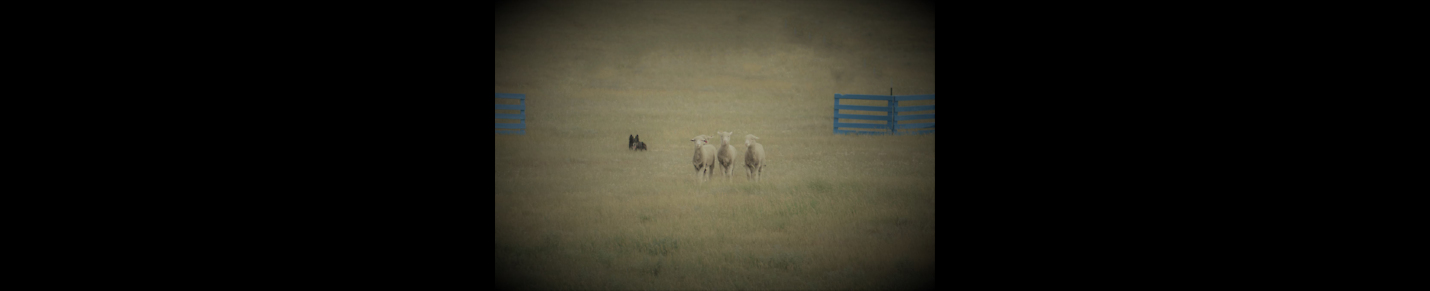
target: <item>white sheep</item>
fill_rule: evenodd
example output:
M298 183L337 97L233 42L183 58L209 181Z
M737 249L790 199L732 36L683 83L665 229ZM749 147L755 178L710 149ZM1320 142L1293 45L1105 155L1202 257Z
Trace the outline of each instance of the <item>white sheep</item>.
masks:
M751 134L747 134L745 143L747 146L747 150L745 156L745 165L747 169L747 178L759 182L762 170L765 165L765 152L761 144L754 141L759 138Z
M736 154L736 150L734 146L730 145L730 136L733 132L723 132L717 131L718 134L723 142L719 148L717 158L726 181L731 181L733 174L733 162Z
M691 141L695 144L695 150L693 158L693 163L696 170L697 180L702 183L710 178L713 173L714 164L716 159L716 148L708 144L708 137L704 135L694 137Z

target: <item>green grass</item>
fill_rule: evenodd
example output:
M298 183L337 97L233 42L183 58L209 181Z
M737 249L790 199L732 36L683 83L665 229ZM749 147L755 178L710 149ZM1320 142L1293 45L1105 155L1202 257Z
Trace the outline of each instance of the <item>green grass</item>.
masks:
M509 20L517 24L498 26L496 93L527 93L527 135L495 135L495 273L501 286L515 289L880 289L926 288L932 282L935 244L935 136L844 136L831 135L832 100L834 94L886 94L894 86L899 94L934 94L931 30L881 9L894 9L860 2L810 7L798 1L747 8L750 2L643 2L629 7L625 2L591 5L589 2L561 2ZM731 130L737 150L736 168L730 183L718 172L708 182L698 183L691 163L693 136ZM759 135L768 157L761 184L746 179L744 135ZM650 151L634 152L627 149L627 135L640 134ZM855 101L855 105L882 105L882 101ZM696 8L683 8L670 3L695 3ZM926 105L934 101L899 105Z
M678 142L648 141L653 149L647 152L626 151L622 133L606 139L562 137L560 132L533 130L526 136L498 136L494 195L498 273L516 275L523 288L589 289L882 289L899 287L910 278L928 278L933 264L935 228L934 147L933 136L877 137L835 136L824 133L763 136L771 164L761 183L757 184L739 174L728 183L719 179L697 184L689 159L692 149Z

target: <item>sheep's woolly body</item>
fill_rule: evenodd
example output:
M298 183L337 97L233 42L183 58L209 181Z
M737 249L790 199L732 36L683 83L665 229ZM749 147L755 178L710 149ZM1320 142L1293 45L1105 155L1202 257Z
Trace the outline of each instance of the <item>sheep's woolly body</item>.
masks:
M721 137L722 143L719 149L717 156L718 161L721 167L722 173L728 182L733 176L733 162L736 154L736 150L734 146L730 145L730 136L733 132L721 132L717 131L717 134Z
M745 156L745 166L747 169L747 178L755 180L757 183L760 179L760 175L765 164L765 152L761 144L754 141L759 138L750 133L746 138L747 150Z
M695 146L695 150L693 158L693 163L696 170L697 180L701 182L708 180L713 173L714 168L714 164L716 160L716 148L708 143L708 137L704 135L700 135L691 140Z

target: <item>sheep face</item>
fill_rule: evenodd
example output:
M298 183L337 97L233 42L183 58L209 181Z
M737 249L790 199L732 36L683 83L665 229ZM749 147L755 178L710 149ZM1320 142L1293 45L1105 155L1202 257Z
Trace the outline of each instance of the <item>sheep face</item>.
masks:
M754 134L747 134L745 142L745 144L747 147L754 143L755 140L759 139L758 137L753 135ZM728 136L727 139L728 141Z
M703 145L708 144L708 137L704 135L700 135L695 137L691 140L694 144L695 147L699 147Z
M720 137L722 141L723 144L730 144L730 137L733 132L721 132L717 131L717 133Z

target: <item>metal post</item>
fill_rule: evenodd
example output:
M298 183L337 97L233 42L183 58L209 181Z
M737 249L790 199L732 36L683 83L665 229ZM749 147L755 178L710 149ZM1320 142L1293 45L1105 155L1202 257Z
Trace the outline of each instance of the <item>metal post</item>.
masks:
M889 118L888 123L890 130L892 136L898 133L896 127L897 123L896 118L896 109L898 102L897 100L890 100L889 103L888 113L887 114ZM892 87L890 90L891 94L889 95L894 98Z
M524 135L527 130L529 130L530 129L526 126L525 117L525 99L527 98L521 98L523 99L519 99L519 104L522 106L519 112L521 115L522 119L520 119L521 124L523 129L522 130L522 135Z
M841 94L836 94L835 97L834 102L835 108L833 111L835 117L833 119L834 126L833 130L833 134L838 134L837 129L838 117L837 119L838 112L837 105L839 105L839 101L841 96Z

